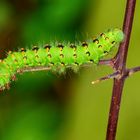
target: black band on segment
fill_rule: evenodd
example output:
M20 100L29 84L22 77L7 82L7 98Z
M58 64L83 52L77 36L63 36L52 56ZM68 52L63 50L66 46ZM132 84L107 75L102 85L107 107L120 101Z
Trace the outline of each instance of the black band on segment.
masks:
M89 61L93 63L95 61L93 59L89 59L91 60Z
M26 52L26 49L24 48L20 48L20 52ZM10 52L11 52L11 51L10 50Z
M46 55L50 58L52 57L51 54Z
M85 42L83 42L82 45L84 47L88 47L88 44Z
M99 40L98 39L94 39L93 42L94 43L99 44Z
M59 56L63 58L65 56L63 54L59 54L61 55Z
M98 45L98 48L102 48L102 45Z
M104 54L108 53L108 51L104 51Z
M76 49L77 48L75 44L70 44L70 48L72 48Z
M57 47L62 48L63 50L64 46L60 43L58 43Z
M54 63L52 62L49 63L54 66Z
M113 41L112 40L111 44L115 44L117 42Z
M51 45L47 44L43 47L46 49L50 49L51 47Z
M90 56L90 52L89 51L85 53L88 54L86 55Z
M27 59L27 56L23 56L23 59Z
M60 65L65 66L65 63L63 62L60 63L62 64Z
M77 54L73 54L74 57L77 58Z
M105 34L103 33L100 34L101 37L105 37Z
M109 37L106 37L105 40L109 40Z
M38 51L39 48L36 46L35 46L31 49L34 51Z
M79 65L79 63L77 62L74 63L77 65Z

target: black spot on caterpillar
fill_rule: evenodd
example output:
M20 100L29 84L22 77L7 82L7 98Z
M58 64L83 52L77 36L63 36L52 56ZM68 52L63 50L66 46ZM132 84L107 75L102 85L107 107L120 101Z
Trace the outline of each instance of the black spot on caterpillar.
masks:
M88 44L85 42L83 42L82 45L84 47L88 47Z
M36 52L36 50L37 52L39 48L36 46L35 46L31 49Z
M68 67L74 70L76 68L74 67L79 67L84 64L93 63L97 64L101 58L102 58L109 53L114 46L122 41L124 37L124 35L122 31L118 29L112 29L100 34L97 38L92 41L80 43L78 44L64 44L59 43L55 45L51 45L47 44L43 46L34 46L31 50L29 49L21 48L20 51L15 52L11 52L11 50L8 54L6 59L0 60L0 89L4 89L7 87L9 87L9 83L13 80L17 71L21 71L21 70L26 68L43 67L48 67L52 70L58 72L58 70L61 72L68 68Z

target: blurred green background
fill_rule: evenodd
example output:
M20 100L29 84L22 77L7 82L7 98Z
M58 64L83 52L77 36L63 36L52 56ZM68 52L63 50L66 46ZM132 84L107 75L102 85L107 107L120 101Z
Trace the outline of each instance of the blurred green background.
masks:
M59 76L48 72L27 73L22 75L17 75L17 81L12 83L10 90L2 92L0 95L0 140L81 140L104 140L105 138L112 87L112 79L92 86L90 82L112 72L110 68L106 66L94 66L90 68L83 68L76 74L68 71L66 75ZM26 0L22 1L16 0L0 0L0 56L1 58L5 57L8 50L15 50L20 47L29 47L38 43L53 41L62 41L66 40L73 41L84 40L109 28L116 27L122 28L123 19L125 8L126 0L119 1L117 0L69 0ZM117 140L140 140L140 92L139 87L140 73L137 73L126 80L121 106L117 135ZM139 23L140 19L140 1L137 1L137 3L129 51L127 65L129 67L140 65L139 58L139 53L140 49L139 45L140 29Z

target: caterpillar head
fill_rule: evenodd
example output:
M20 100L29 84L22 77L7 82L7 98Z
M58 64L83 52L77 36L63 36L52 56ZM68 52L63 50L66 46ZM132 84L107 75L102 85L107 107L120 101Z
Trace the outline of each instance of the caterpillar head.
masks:
M119 43L123 41L124 39L124 33L122 32L123 31L117 28L113 29L110 29L109 34L109 36L112 36L109 38Z
M114 29L110 29L103 33L101 33L99 37L97 38L99 39L96 39L92 42L96 42L97 45L98 43L98 47L101 52L100 55L102 57L109 53L110 51L113 47L117 45L121 42L122 42L124 38L124 34L120 29L116 28Z

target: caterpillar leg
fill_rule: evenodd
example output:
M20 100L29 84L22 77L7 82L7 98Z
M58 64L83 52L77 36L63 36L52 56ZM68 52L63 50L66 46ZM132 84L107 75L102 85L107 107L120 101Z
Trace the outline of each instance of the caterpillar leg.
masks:
M76 74L78 72L80 67L79 64L75 63L77 64L72 65L71 68Z

